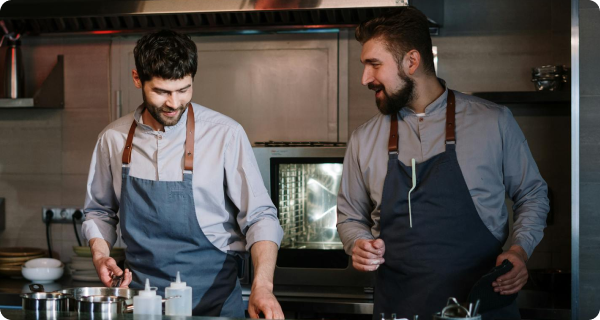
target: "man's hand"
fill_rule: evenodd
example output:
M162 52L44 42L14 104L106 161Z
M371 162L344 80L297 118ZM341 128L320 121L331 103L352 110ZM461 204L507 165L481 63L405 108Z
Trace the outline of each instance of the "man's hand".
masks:
M128 288L128 286L132 280L132 273L127 269L123 272L117 265L115 260L110 257L110 250L106 241L99 238L94 238L90 240L93 263L100 279L105 286L111 287L111 284L113 275L120 276L124 273L124 277L120 287Z
M277 255L278 247L276 243L269 241L258 241L252 245L251 250L253 264L255 273L248 305L248 312L251 318L259 318L261 314L267 319L284 319L284 314L280 306L273 293L273 278Z
M498 292L503 295L508 295L516 293L526 284L528 277L528 272L526 267L527 255L523 248L517 245L513 245L509 250L499 255L497 259L496 265L500 265L507 258L513 265L513 269L507 273L499 277L496 281L492 283L495 292Z
M371 240L367 239L357 239L355 242L352 252L352 259L354 268L360 271L373 271L377 270L379 266L385 262L383 258L385 251L385 245L382 239Z
M272 291L267 288L263 287L261 288L252 288L251 293L248 304L248 312L251 318L258 318L261 313L263 314L265 319L284 319L284 315L282 310Z

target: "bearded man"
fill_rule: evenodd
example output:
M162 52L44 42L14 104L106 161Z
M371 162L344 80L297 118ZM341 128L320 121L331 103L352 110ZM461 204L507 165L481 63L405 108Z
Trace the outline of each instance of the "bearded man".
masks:
M528 275L525 263L542 237L549 205L546 182L541 177L523 134L509 110L505 107L448 89L444 81L436 77L427 18L414 7L403 7L386 13L362 24L356 30L356 38L362 45L361 62L365 65L361 83L375 92L375 100L380 113L354 131L348 144L338 199L338 231L347 253L351 255L355 269L367 272L377 271L374 299L374 319L395 313L398 318L412 318L416 315L429 320L433 313L441 311L450 296L465 302L473 285L485 274L505 260L512 262L513 269L488 284L490 293L505 296L516 294L526 283ZM519 318L517 303L513 300L506 305L483 314L484 319L505 318ZM515 220L509 250L501 252L509 234L505 193L513 200Z

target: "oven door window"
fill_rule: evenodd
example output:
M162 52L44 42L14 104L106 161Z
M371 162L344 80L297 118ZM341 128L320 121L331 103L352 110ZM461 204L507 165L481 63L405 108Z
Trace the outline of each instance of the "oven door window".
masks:
M345 253L336 228L337 216L337 196L341 180L343 158L272 158L272 180L272 186L278 186L272 189L272 197L278 209L278 215L284 233L277 265L281 267L324 268L346 268L348 264L348 257Z

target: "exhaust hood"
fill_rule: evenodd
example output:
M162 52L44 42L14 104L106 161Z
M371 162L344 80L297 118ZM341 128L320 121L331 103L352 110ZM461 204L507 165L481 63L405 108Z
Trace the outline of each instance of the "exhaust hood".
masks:
M287 30L354 27L361 21L374 17L388 9L408 5L408 0L213 0L48 0L13 0L5 3L0 10L0 17L9 32L34 35L44 34L90 33L95 34L141 32L150 29L169 28L189 32L222 32L246 30ZM432 31L440 26L431 21Z

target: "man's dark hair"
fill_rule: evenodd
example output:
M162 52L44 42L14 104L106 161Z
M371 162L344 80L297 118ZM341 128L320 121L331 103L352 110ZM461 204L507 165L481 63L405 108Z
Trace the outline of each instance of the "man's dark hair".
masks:
M147 34L138 40L133 52L134 54L136 68L140 79L142 83L156 77L169 80L174 80L181 79L188 75L194 78L197 70L197 47L190 37L170 30L163 30L153 33Z
M430 38L428 18L416 8L410 6L390 10L375 18L361 23L356 29L355 34L356 40L363 44L372 39L378 39L383 40L389 50L394 56L399 68L401 68L401 62L404 55L409 51L415 49L420 53L421 59L425 72L435 74L433 58L431 36Z

